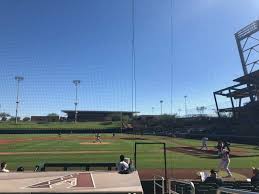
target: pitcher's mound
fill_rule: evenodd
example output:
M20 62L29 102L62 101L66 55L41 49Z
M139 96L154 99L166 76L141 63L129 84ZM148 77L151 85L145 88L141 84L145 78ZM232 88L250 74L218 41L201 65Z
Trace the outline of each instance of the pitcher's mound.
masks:
M82 142L79 144L84 145L103 145L112 144L109 142L100 142L102 143L98 142Z

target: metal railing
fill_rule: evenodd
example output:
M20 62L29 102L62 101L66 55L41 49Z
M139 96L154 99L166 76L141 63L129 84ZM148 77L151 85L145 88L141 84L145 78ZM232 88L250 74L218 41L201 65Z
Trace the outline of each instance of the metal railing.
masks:
M160 176L154 176L153 179L154 190L154 194L155 194L158 192L156 191L157 187L161 189L162 193L163 194L165 194L165 181L164 177ZM161 184L160 184L156 181L161 181Z
M229 194L259 194L256 192L246 191L242 190L232 189L221 187L217 190L217 194L221 194L221 192L225 192L223 193L226 194L226 193Z
M195 194L195 188L194 184L190 181L186 181L173 179L169 179L171 180L168 180L168 190L169 192L167 193L172 194L176 194L177 192L172 190L172 182L175 182L185 184L190 186L191 190L190 189L190 194ZM184 191L182 190L181 194L184 194ZM175 185L175 189L176 191L176 187Z

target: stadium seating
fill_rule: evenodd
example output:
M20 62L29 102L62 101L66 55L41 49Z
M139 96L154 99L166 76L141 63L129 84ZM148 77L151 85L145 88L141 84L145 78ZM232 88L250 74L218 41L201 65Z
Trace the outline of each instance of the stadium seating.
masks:
M222 187L232 189L241 190L246 191L259 192L259 183L254 186L249 182L239 181L224 181ZM214 183L205 183L197 181L193 181L193 183L195 187L195 193L198 194L216 194L219 187L219 186ZM190 185L188 184L184 184L181 182L174 181L173 186L170 188L174 191L180 194L187 194L191 193Z

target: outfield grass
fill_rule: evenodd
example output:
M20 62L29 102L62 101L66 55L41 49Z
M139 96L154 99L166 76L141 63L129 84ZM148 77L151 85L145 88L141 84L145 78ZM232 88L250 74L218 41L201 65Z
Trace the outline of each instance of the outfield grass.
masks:
M33 169L35 165L47 162L117 162L120 154L125 154L127 157L134 158L134 145L135 141L125 139L125 138L134 136L124 135L117 135L113 138L111 134L102 135L102 137L107 144L103 145L98 144L94 145L82 145L79 143L86 142L92 143L95 135L76 135L62 135L60 139L57 135L1 135L0 140L0 152L1 150L0 160L8 162L8 165L11 170L15 170L19 166L23 166L27 170ZM207 169L216 168L219 162L219 160L213 157L194 156L182 153L167 151L167 163L169 168L192 168ZM137 156L138 169L154 169L163 168L163 151L162 146L152 145L139 145ZM259 166L259 150L256 146L247 145L233 144L231 148L240 147L250 152L252 151L254 155L249 157L240 157L232 158L230 168L249 168L253 166ZM137 136L147 139L145 140L136 140L139 142L165 142L168 147L176 147L182 145L182 144L195 147L200 146L201 142L196 140L169 138L165 137L143 136ZM19 153L21 155L3 155L4 152ZM209 146L215 146L216 142L209 141ZM1 140L10 141L8 144L1 144ZM14 140L18 140L20 142L11 142ZM48 140L47 138L53 138ZM86 153L90 151L92 153ZM93 138L92 140L88 138Z
M120 128L121 126L121 122L116 122L118 121L114 122L79 122L75 123L71 122L53 122L45 123L25 122L19 122L16 124L13 122L0 122L0 129L108 129L113 128L111 129Z

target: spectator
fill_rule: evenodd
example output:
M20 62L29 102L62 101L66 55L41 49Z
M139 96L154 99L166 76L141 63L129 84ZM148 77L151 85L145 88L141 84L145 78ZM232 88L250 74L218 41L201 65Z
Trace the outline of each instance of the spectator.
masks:
M24 168L22 167L18 167L17 170L17 172L24 172Z
M251 183L252 185L256 185L259 184L259 169L257 168L252 167L254 168L252 168L253 176L251 179Z
M210 173L211 173L209 177L208 176L204 182L205 183L215 183L219 186L223 185L222 184L222 180L219 178L217 178L217 172L213 169L211 169Z
M7 163L6 162L2 162L0 167L1 167L0 173L1 172L5 172L6 173L10 172L7 168Z
M120 155L120 162L118 164L117 169L120 174L128 174L129 172L129 166L127 162L125 162L125 158L124 155Z

